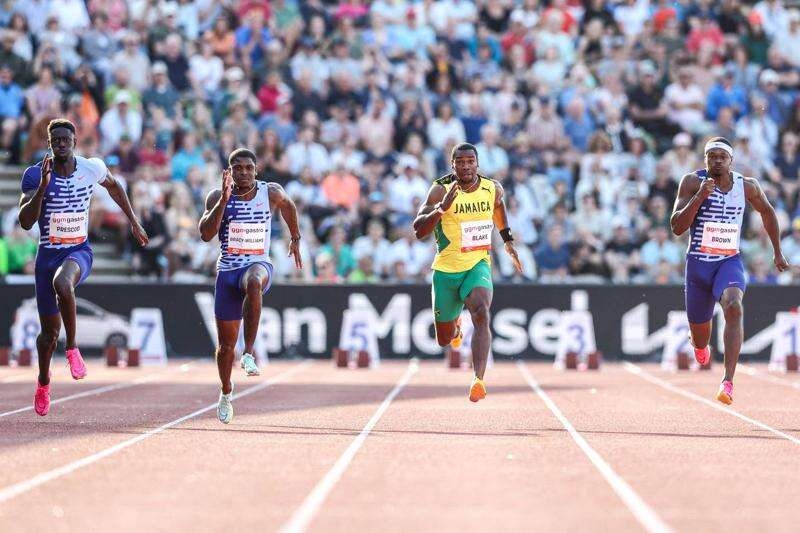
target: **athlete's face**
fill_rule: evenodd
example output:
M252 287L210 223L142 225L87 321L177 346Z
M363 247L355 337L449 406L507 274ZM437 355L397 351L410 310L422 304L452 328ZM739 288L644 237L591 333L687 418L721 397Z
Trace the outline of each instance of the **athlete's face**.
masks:
M719 177L729 173L732 165L732 158L726 151L718 148L714 148L706 153L706 167L710 175L714 177Z
M256 178L256 169L255 162L248 157L237 157L232 161L231 168L233 179L235 184L240 187L251 187Z
M72 158L74 149L76 145L76 139L74 133L70 130L64 127L60 127L52 130L49 136L49 144L55 159L63 161Z
M473 182L477 173L478 164L476 154L471 150L457 150L451 164L454 172L459 182L463 185L467 185Z

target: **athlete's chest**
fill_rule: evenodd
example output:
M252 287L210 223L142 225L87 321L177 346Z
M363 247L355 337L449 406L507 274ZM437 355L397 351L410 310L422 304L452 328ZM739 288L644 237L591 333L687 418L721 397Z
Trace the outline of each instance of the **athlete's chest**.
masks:
M488 186L481 185L474 191L467 193L462 192L457 195L453 204L447 212L457 219L474 218L490 218L494 210L494 191Z

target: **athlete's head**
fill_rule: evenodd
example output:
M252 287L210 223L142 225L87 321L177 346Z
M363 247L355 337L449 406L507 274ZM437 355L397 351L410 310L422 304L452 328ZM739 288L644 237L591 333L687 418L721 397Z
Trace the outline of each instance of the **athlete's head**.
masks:
M472 183L475 179L477 173L478 163L478 157L477 148L473 145L469 143L460 143L453 147L451 154L451 166L459 182L464 185Z
M55 160L62 161L72 158L74 149L76 145L75 125L69 120L62 118L50 120L48 127L48 145L51 149Z
M228 160L229 166L231 170L234 181L237 185L244 186L250 186L256 177L256 165L257 161L256 156L253 152L245 148L239 148L230 153Z
M725 137L713 137L707 141L704 149L705 159L705 163L708 174L715 179L726 175L731 171L733 159L733 148L731 143Z

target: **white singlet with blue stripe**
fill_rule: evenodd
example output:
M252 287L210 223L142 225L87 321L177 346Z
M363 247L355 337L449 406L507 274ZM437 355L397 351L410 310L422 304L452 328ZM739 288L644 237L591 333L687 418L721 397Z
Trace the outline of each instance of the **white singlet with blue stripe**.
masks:
M246 201L231 196L226 205L219 231L220 247L220 256L217 263L217 271L228 271L243 268L255 263L271 263L269 257L269 249L271 234L271 214L269 201L268 186L266 182L256 181L256 194L252 200Z
M75 171L69 176L59 176L53 169L45 194L38 223L40 231L40 247L50 249L59 249L72 247L86 242L88 233L89 208L95 184L104 182L108 173L107 167L101 159L97 158L88 159L80 156L75 156ZM23 193L37 189L41 179L41 163L26 169L23 175L21 186Z
M687 254L700 261L711 262L720 261L736 255L740 253L740 240L743 228L743 222L746 203L744 184L744 178L740 173L732 172L733 185L730 191L724 193L716 187L709 197L702 204L690 228L690 239ZM702 182L707 178L707 171L703 169L695 172Z

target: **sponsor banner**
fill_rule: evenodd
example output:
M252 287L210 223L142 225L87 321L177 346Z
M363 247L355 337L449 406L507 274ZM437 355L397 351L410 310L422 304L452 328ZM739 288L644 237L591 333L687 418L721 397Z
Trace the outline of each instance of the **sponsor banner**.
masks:
M554 359L558 349L564 311L588 311L592 315L597 347L607 359L660 360L666 342L671 338L668 322L669 311L684 311L683 290L681 286L594 286L496 285L492 307L492 352L495 358L521 357ZM360 319L370 327L368 339L374 334L381 358L417 356L442 358L442 351L435 341L429 285L332 286L320 285L276 285L265 295L259 337L265 352L275 356L330 357L332 349L339 343L345 311L357 309ZM128 341L131 314L134 307L159 308L162 312L167 356L212 356L216 341L212 285L140 283L134 284L84 284L76 290L79 301L78 343L91 350ZM768 358L778 332L775 313L792 311L800 304L800 292L782 287L750 286L745 297L745 337L742 356ZM11 346L11 332L15 314L33 305L33 285L0 285L0 346ZM717 313L712 341L721 354L723 316Z

